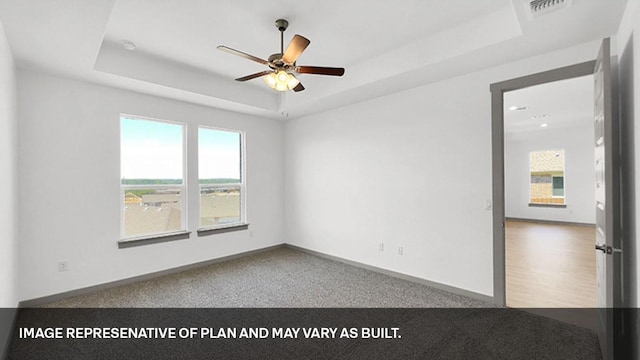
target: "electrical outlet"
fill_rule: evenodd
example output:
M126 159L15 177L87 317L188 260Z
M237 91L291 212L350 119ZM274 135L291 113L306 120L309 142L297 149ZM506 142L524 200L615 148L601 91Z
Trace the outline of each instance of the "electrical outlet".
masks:
M69 265L67 261L62 261L58 262L58 271L61 272L65 272L69 270Z
M254 235L253 231L250 231L249 234L250 237L254 237Z
M379 251L384 251L384 243L379 243L378 248Z
M398 255L403 255L403 248L401 245L399 248L398 246L398 252L397 250Z

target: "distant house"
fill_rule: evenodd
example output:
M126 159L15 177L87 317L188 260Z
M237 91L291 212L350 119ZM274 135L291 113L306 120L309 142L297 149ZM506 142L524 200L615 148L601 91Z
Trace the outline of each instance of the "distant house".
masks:
M127 192L126 194L125 192L124 199L125 205L134 204L139 204L142 202L142 198L141 197L129 192Z
M143 203L129 205L125 206L124 225L125 236L130 237L141 236L160 232L181 231L181 204L176 202L161 204L157 206L153 205L147 205Z
M176 231L180 230L182 206L179 194L175 193L158 193L144 194L140 196L127 192L124 198L125 206L124 221L125 237L141 236L154 233ZM200 226L205 227L239 221L241 212L240 192L226 189L222 191L218 190L201 194L201 215Z
M230 192L216 192L201 195L201 226L205 227L220 224L239 221L241 208L240 205L240 193L236 191L232 191Z
M142 204L149 206L161 206L164 204L172 203L176 203L180 201L180 195L174 192L170 193L160 193L156 192L156 193L142 195Z

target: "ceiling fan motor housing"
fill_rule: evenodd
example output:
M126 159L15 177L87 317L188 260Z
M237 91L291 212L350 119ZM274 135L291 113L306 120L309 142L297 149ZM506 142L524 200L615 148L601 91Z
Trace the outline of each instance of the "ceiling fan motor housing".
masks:
M280 67L284 65L284 63L282 60L283 53L275 53L271 55L270 55L268 59L269 64L272 68L274 67L270 65L274 65L276 67Z

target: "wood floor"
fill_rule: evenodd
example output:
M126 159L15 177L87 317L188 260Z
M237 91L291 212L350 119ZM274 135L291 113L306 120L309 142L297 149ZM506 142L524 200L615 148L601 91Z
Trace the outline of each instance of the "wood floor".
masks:
M506 224L506 306L520 308L594 308L596 304L596 270L594 245L595 241L595 226L570 225L509 220Z

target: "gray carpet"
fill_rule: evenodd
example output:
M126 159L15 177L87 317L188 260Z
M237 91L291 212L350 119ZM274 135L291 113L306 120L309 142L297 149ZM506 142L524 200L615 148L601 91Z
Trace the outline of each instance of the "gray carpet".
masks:
M44 307L98 308L129 307L184 307L188 308L229 307L396 307L423 307L434 308L449 307L464 308L493 306L488 303L326 259L289 248L279 248L274 250L234 260L219 263L200 268L129 285L121 286L44 305Z

